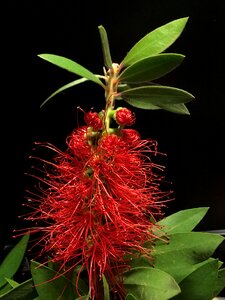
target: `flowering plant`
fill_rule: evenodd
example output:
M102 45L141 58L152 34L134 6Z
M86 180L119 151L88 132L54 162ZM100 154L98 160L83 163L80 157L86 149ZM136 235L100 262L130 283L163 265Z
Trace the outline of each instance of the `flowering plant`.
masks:
M40 182L34 191L30 191L27 200L28 214L23 218L33 224L28 229L16 230L16 236L23 236L5 258L0 267L0 299L12 299L65 300L86 299L107 300L111 299L142 300L190 299L209 300L218 295L225 285L225 268L222 268L223 263L212 255L224 239L220 234L192 231L208 211L208 207L186 209L165 217L163 209L171 199L172 191L163 190L161 186L164 182L163 167L154 161L154 157L163 154L158 151L157 142L151 139L142 139L140 134L132 127L135 123L135 114L130 110L131 106L142 109L155 110L163 109L173 113L189 114L186 103L194 99L193 95L182 89L161 85L155 81L179 66L185 57L180 54L163 52L180 36L189 18L180 18L153 30L132 47L120 64L112 62L107 34L103 26L99 26L104 60L104 75L96 75L74 61L61 56L50 54L42 54L38 57L82 77L63 86L46 99L41 106L45 104L57 94L69 88L88 81L98 84L104 90L105 106L101 111L84 112L84 123L73 131L66 139L67 149L63 151L48 143L36 143L38 149L43 148L54 152L53 160L32 156L41 166L35 168L30 175ZM33 248L39 247L37 256L29 262L30 278L22 282L15 281L15 276L24 258L29 241ZM121 105L125 103L129 104L128 108Z

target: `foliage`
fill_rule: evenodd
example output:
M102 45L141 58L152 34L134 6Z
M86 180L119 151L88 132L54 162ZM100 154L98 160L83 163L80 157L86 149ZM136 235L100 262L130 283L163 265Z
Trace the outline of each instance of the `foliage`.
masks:
M155 110L156 109L163 109L171 112L183 114L190 114L185 104L194 99L194 96L188 92L174 87L164 86L155 81L172 71L180 65L184 59L184 55L175 53L163 53L171 44L175 42L182 32L188 20L188 17L175 20L152 31L135 44L118 66L118 70L116 75L117 87L114 95L116 100L124 100L130 105L138 108ZM81 77L81 78L73 81L60 88L51 95L43 102L41 106L45 104L54 96L63 91L76 85L87 81L91 81L104 88L104 83L99 79L105 79L105 75L98 75L93 73L73 60L58 55L50 54L40 54L39 57L55 65ZM105 66L108 68L116 68L112 61L106 32L103 26L99 26L99 30L102 42Z
M154 266L150 265L148 260L141 256L130 261L130 271L124 272L123 277L126 290L126 300L141 299L145 300L189 299L210 300L221 292L225 285L225 269L222 263L215 256L215 251L224 240L221 235L212 233L193 231L208 211L207 207L182 210L163 219L159 223L164 227L156 233L164 238L167 231L166 239L158 240L157 238L153 253L154 261ZM5 300L15 299L18 300L29 300L34 299L39 300L50 299L48 300L62 299L67 300L80 298L76 293L76 289L70 279L65 276L61 276L52 280L57 272L55 270L53 265L50 267L42 265L35 261L31 261L30 265L32 277L23 283L15 282L13 278L16 273L16 269L12 269L14 266L10 257L14 257L14 253L19 253L16 257L15 262L21 261L21 257L25 254L25 250L28 242L28 236L25 236L18 242L6 257L0 267L1 281L6 283L0 287L0 299ZM80 280L79 285L79 290L81 295L81 299L89 299L88 292L88 286L84 280ZM110 300L110 290L104 278L104 300Z

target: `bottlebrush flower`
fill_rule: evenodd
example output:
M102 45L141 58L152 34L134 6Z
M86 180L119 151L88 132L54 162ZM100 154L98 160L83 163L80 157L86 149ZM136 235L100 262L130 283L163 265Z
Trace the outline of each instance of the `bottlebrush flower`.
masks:
M129 146L129 144L134 145L139 142L141 138L139 133L136 130L132 129L124 129L121 131L123 139Z
M40 159L43 164L43 174L36 176L42 184L29 200L28 205L31 209L31 214L25 219L41 225L32 228L31 232L42 232L43 235L40 240L42 250L41 254L46 253L52 257L52 262L59 262L62 270L68 270L80 264L87 272L92 299L98 299L99 282L104 274L111 289L119 291L119 298L123 300L123 290L120 276L123 271L129 267L125 257L129 255L134 255L135 251L142 254L151 259L151 250L144 247L144 242L153 240L155 237L153 233L154 224L150 220L156 220L162 217L163 200L167 199L171 192L162 192L159 187L162 178L159 174L163 168L152 162L150 157L157 154L157 143L151 139L142 140L138 132L131 129L123 129L120 134L105 134L93 140L88 136L88 126L83 126L73 131L67 139L67 150L63 152L48 143L42 146L52 149L55 154L53 162Z
M84 119L87 125L93 128L94 131L98 131L98 130L102 129L102 121L97 113L98 112L93 112L89 111L91 112L86 113L84 117Z
M104 60L103 75L95 74L70 59L52 54L42 54L38 56L81 77L55 91L42 103L41 107L59 92L88 80L103 88L105 103L104 109L99 113L91 111L84 115L85 125L74 130L66 140L66 150L62 151L49 143L37 144L53 151L53 159L45 159L38 155L31 176L38 181L35 190L30 192L27 204L29 211L24 220L32 222L32 227L28 229L29 233L38 233L37 244L41 249L38 253L45 263L52 261L53 268L61 266L53 279L51 268L47 283L62 275L69 277L58 298L63 297L72 286L71 281L76 280L77 294L83 299L101 300L105 298L123 300L131 295L138 299L144 295L145 299L151 297L151 285L155 278L158 283L158 274L148 286L134 282L138 275L130 260L144 254L147 266L153 261L151 256L157 237L153 233L158 232L156 222L163 217L163 209L166 201L170 200L171 191L161 190L163 179L162 172L164 168L154 162L154 156L158 155L157 144L153 139L142 139L137 130L124 128L135 124L135 115L129 109L115 106L122 101L137 108L148 109L160 108L174 113L189 114L185 104L195 98L189 93L178 88L156 85L153 81L163 76L175 68L181 63L183 56L175 53L160 55L179 36L187 22L187 18L181 18L158 28L156 34L148 34L132 47L120 64L114 63L111 57L107 34L103 26L99 26ZM169 273L166 276L165 284L162 290L160 281L160 293L173 297L181 290L172 277L167 281ZM131 281L135 287L125 290L124 284L129 267L135 275ZM43 273L34 272L33 277L37 288L37 292ZM50 286L45 293L49 294L56 287ZM167 294L168 284L172 287L172 293ZM82 295L79 294L79 282L82 286ZM150 71L158 65L160 70ZM142 273L143 278L151 272ZM169 37L163 33L171 31ZM76 294L68 298L77 298ZM155 42L159 47L154 48ZM88 292L85 284L89 285ZM27 233L25 229L21 233ZM58 294L57 281L56 288Z
M121 125L126 126L130 126L134 124L135 122L135 117L134 115L129 109L125 108L120 108L116 110L115 114L115 118L118 124Z

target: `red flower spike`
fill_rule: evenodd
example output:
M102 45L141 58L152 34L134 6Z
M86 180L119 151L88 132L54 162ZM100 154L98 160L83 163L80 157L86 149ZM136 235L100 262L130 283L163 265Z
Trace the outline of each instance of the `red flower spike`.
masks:
M43 233L40 243L43 247L43 252L51 256L53 261L61 263L61 270L79 265L84 267L88 275L92 299L97 299L98 288L96 285L104 274L111 289L119 291L120 299L124 298L122 280L118 281L122 272L128 268L128 262L124 259L128 255L134 255L134 251L143 254L151 260L151 250L144 247L144 242L156 239L152 231L155 225L151 222L149 218L157 220L163 216L162 209L164 205L163 201L168 199L170 192L162 192L159 187L162 177L158 174L162 168L151 162L150 158L151 154L157 154L156 142L151 140L142 140L136 130L122 130L122 137L114 134L102 136L96 143L94 147L90 145L86 134L88 127L81 127L73 132L67 139L68 148L65 153L52 146L47 146L55 151L56 155L54 162L46 162L44 167L45 179L41 175L39 179L43 185L29 204L33 211L26 219L41 225L32 229L30 233L39 231Z
M125 108L121 108L117 110L116 109L115 116L116 120L119 125L126 126L130 126L134 124L135 122L135 117L134 115L129 109Z
M97 131L102 129L102 121L99 117L98 113L94 112L89 111L91 112L86 113L84 117L85 122L87 125L88 126L92 127L94 131Z

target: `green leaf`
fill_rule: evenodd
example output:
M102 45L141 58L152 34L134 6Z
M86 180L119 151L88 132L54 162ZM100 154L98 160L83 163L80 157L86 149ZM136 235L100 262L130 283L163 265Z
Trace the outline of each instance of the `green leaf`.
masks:
M87 297L89 293L89 288L86 283L84 279L83 281L80 277L78 281L78 286L79 292L80 294L85 296ZM83 267L79 266L76 266L73 270L72 283L76 283L77 281L78 272L80 275L81 268Z
M62 300L73 299L78 296L75 293L75 287L68 280L65 276L59 274L53 270L49 268L34 261L32 261L31 264L31 272L35 287L39 296L40 300L46 300L44 299L53 300L60 298Z
M12 288L14 288L18 286L19 284L19 283L9 278L6 278L5 276L5 280L9 283Z
M145 36L137 43L133 46L121 63L122 66L127 66L147 57L158 54L167 49L170 45L174 43L176 39L180 36L182 32L185 27L188 20L188 16L184 18L181 18L168 23L152 31Z
M104 85L99 78L87 69L82 66L79 64L69 59L58 55L50 54L40 54L39 57L57 66L67 70L68 71L74 73L78 75L94 82L100 85L104 88Z
M202 262L206 260L212 256L216 249L221 243L225 239L221 235L199 232L189 232L185 233L178 233L172 234L168 236L168 243L158 240L152 252L155 267L168 273L175 278L178 283L184 279L188 275L196 269L198 263Z
M151 81L159 78L170 72L180 65L184 58L184 56L180 54L169 53L161 54L145 58L135 63L128 67L122 72L118 78L119 82L132 83L147 81Z
M131 89L132 87L129 85L121 83L118 83L118 85L117 89L118 93L120 93L127 90ZM122 98L119 98L120 101Z
M190 115L190 114L187 108L184 103L172 104L164 105L156 106L149 103L148 105L148 109L155 110L163 109L164 110L174 113L186 115Z
M103 276L103 282L104 296L104 300L110 300L110 296L109 287L106 279L104 275Z
M106 30L105 29L101 24L100 26L98 26L99 31L101 39L103 55L104 59L104 64L109 68L113 67L112 66L112 61L111 57L109 44Z
M40 106L41 107L42 107L51 99L58 94L69 88L74 87L74 86L87 81L89 80L85 78L81 78L79 79L78 79L67 84L58 89L47 98Z
M213 297L214 295L214 297L218 295L225 287L225 268L218 270L218 276L214 289Z
M139 300L136 298L131 294L127 294L125 300Z
M186 106L182 103L177 103L179 104L174 104L162 105L161 103L160 107L152 104L148 104L148 109L155 110L162 109L166 110L170 112L181 114L189 115L190 114ZM118 92L120 93L124 91L128 90L132 88L131 85L125 84L119 84L118 87ZM122 98L117 96L116 99L118 100L122 100Z
M131 105L138 108L147 109L154 109L155 106L161 107L161 105L165 107L166 106L173 104L183 103L188 102L194 99L194 96L187 92L183 90L177 88L165 86L144 86L142 87L138 87L123 91L118 95L122 97L123 101L124 100Z
M185 105L184 103L177 103L177 104L161 105L159 108L163 109L167 111L179 114L190 115L189 111Z
M24 256L27 246L29 238L29 235L24 235L20 240L7 255L3 261L0 266L0 287L6 284L7 282L4 277L11 278L15 275L15 274L19 268L24 257Z
M199 268L188 276L181 282L180 283L181 293L172 299L176 300L188 300L192 299L201 300L212 300L213 296L213 293L218 274L218 262L215 260L211 261Z
M0 296L0 299L3 300L33 300L37 295L37 294L33 286L33 280L31 279L28 280L20 284L3 295ZM47 299L46 297L45 299Z
M0 295L2 295L11 290L12 288L12 286L8 283L4 285L0 288Z
M169 299L181 292L180 289L173 277L166 273L160 270L153 268L138 267L132 269L129 271L124 273L123 278L124 282L124 286L128 294L132 294L135 298L143 300L164 300Z
M51 257L49 255L48 260L48 265L47 263L48 268L49 268L55 271L56 272L58 272L60 270L61 264L60 262L53 262Z
M60 296L60 300L74 299L78 296L76 292L76 286L67 278L63 275L58 273L50 268L33 261L31 263L31 271L35 286L40 300L46 300L44 299L53 300L58 299ZM83 295L82 291L79 292Z
M151 267L152 265L149 259L142 255L139 256L134 258L131 257L129 261L129 264L132 268L137 267Z
M193 230L197 225L204 217L208 211L210 207L201 207L199 208L193 208L179 211L161 220L157 223L158 225L163 226L162 230L168 234L180 233L185 232L189 232Z

